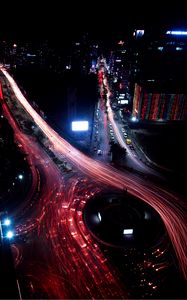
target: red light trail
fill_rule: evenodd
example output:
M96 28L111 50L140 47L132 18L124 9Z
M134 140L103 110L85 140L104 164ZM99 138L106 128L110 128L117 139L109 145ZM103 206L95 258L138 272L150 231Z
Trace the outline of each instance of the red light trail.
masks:
M119 171L110 166L94 160L88 157L73 147L53 130L30 105L21 92L13 79L6 70L2 69L3 74L5 75L18 100L22 105L52 144L55 153L63 154L75 168L79 170L79 174L83 174L89 178L88 180L72 179L67 188L63 181L62 176L56 166L52 163L45 165L47 155L36 143L24 135L19 134L21 143L27 145L31 161L30 165L38 165L39 172L44 175L46 181L45 186L41 187L41 194L42 196L38 204L31 207L32 215L28 220L26 226L22 225L18 226L18 229L21 234L36 230L39 237L38 245L48 253L48 263L44 272L39 262L37 268L33 270L32 279L36 286L41 284L46 293L52 298L68 298L75 296L69 294L69 283L67 283L65 277L70 282L75 294L82 298L123 298L128 296L121 287L118 279L98 247L94 242L83 222L82 217L82 210L86 202L92 196L100 190L101 184L105 187L110 186L120 189L128 188L128 192L149 204L159 213L166 227L178 259L180 269L185 279L187 278L187 249L186 244L187 234L185 208L183 200L160 188L131 174L126 174ZM32 254L34 261L35 254ZM14 129L16 124L12 124Z
M2 84L0 82L0 100L3 100L3 95L2 88Z

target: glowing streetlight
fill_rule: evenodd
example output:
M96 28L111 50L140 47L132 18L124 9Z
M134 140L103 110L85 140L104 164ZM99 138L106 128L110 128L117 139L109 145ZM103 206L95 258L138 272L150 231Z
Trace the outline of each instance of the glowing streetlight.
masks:
M10 218L6 217L2 220L0 220L0 237L2 244L4 239L12 239L14 236L14 231L12 229L12 225L11 227L12 222Z
M138 120L137 119L134 115L131 120L134 122Z
M3 223L3 225L8 226L11 224L11 220L7 218L6 218Z
M14 235L13 231L9 230L6 234L6 238L11 239L12 239Z

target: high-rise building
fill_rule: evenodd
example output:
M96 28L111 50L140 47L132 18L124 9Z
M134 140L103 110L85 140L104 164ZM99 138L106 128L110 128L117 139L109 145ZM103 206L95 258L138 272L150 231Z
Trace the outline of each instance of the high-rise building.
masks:
M157 92L153 92L153 88L151 91L148 87L142 86L135 84L135 87L133 103L133 117L136 117L137 119L146 120L156 121L161 120L187 120L187 94L176 93L170 94L172 93Z
M80 38L72 43L71 50L71 54L69 57L69 61L68 68L81 74L87 74L89 73L91 69L95 69L97 61L99 50L98 44L89 37L87 33Z
M183 31L169 31L153 33L140 30L136 30L134 34L135 39L132 44L131 51L131 61L132 67L131 80L131 84L134 88L133 109L132 113L134 117L144 120L187 120L187 79L186 75L187 61L187 32Z

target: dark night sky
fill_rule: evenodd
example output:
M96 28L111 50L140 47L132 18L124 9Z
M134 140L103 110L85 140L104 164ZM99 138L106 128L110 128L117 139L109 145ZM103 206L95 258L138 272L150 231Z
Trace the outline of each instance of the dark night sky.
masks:
M76 37L77 34L88 31L92 33L95 37L102 39L109 39L122 36L129 32L132 28L145 26L152 27L163 25L167 27L187 27L187 18L186 13L187 5L183 4L163 4L161 5L151 0L149 4L145 4L140 0L137 5L135 1L100 1L88 1L84 4L79 1L58 1L52 0L43 2L39 1L24 1L23 3L16 1L12 4L8 3L1 6L1 24L0 37L9 37L13 39L21 38L28 39L43 39L47 38L62 41Z

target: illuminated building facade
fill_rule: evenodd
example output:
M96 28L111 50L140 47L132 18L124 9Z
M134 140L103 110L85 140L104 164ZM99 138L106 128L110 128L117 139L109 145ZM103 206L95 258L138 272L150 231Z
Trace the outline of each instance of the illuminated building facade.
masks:
M133 103L132 116L142 120L150 120L154 121L159 120L187 120L187 82L186 78L187 60L187 31L176 30L160 31L159 30L151 31L136 30L134 33L134 39L132 45L132 63L131 84L133 96Z
M161 93L151 92L147 90L143 87L135 83L135 89L133 103L133 110L132 115L140 120L149 120L153 121L164 120L187 120L187 94L183 94L175 93L172 94L168 93Z

